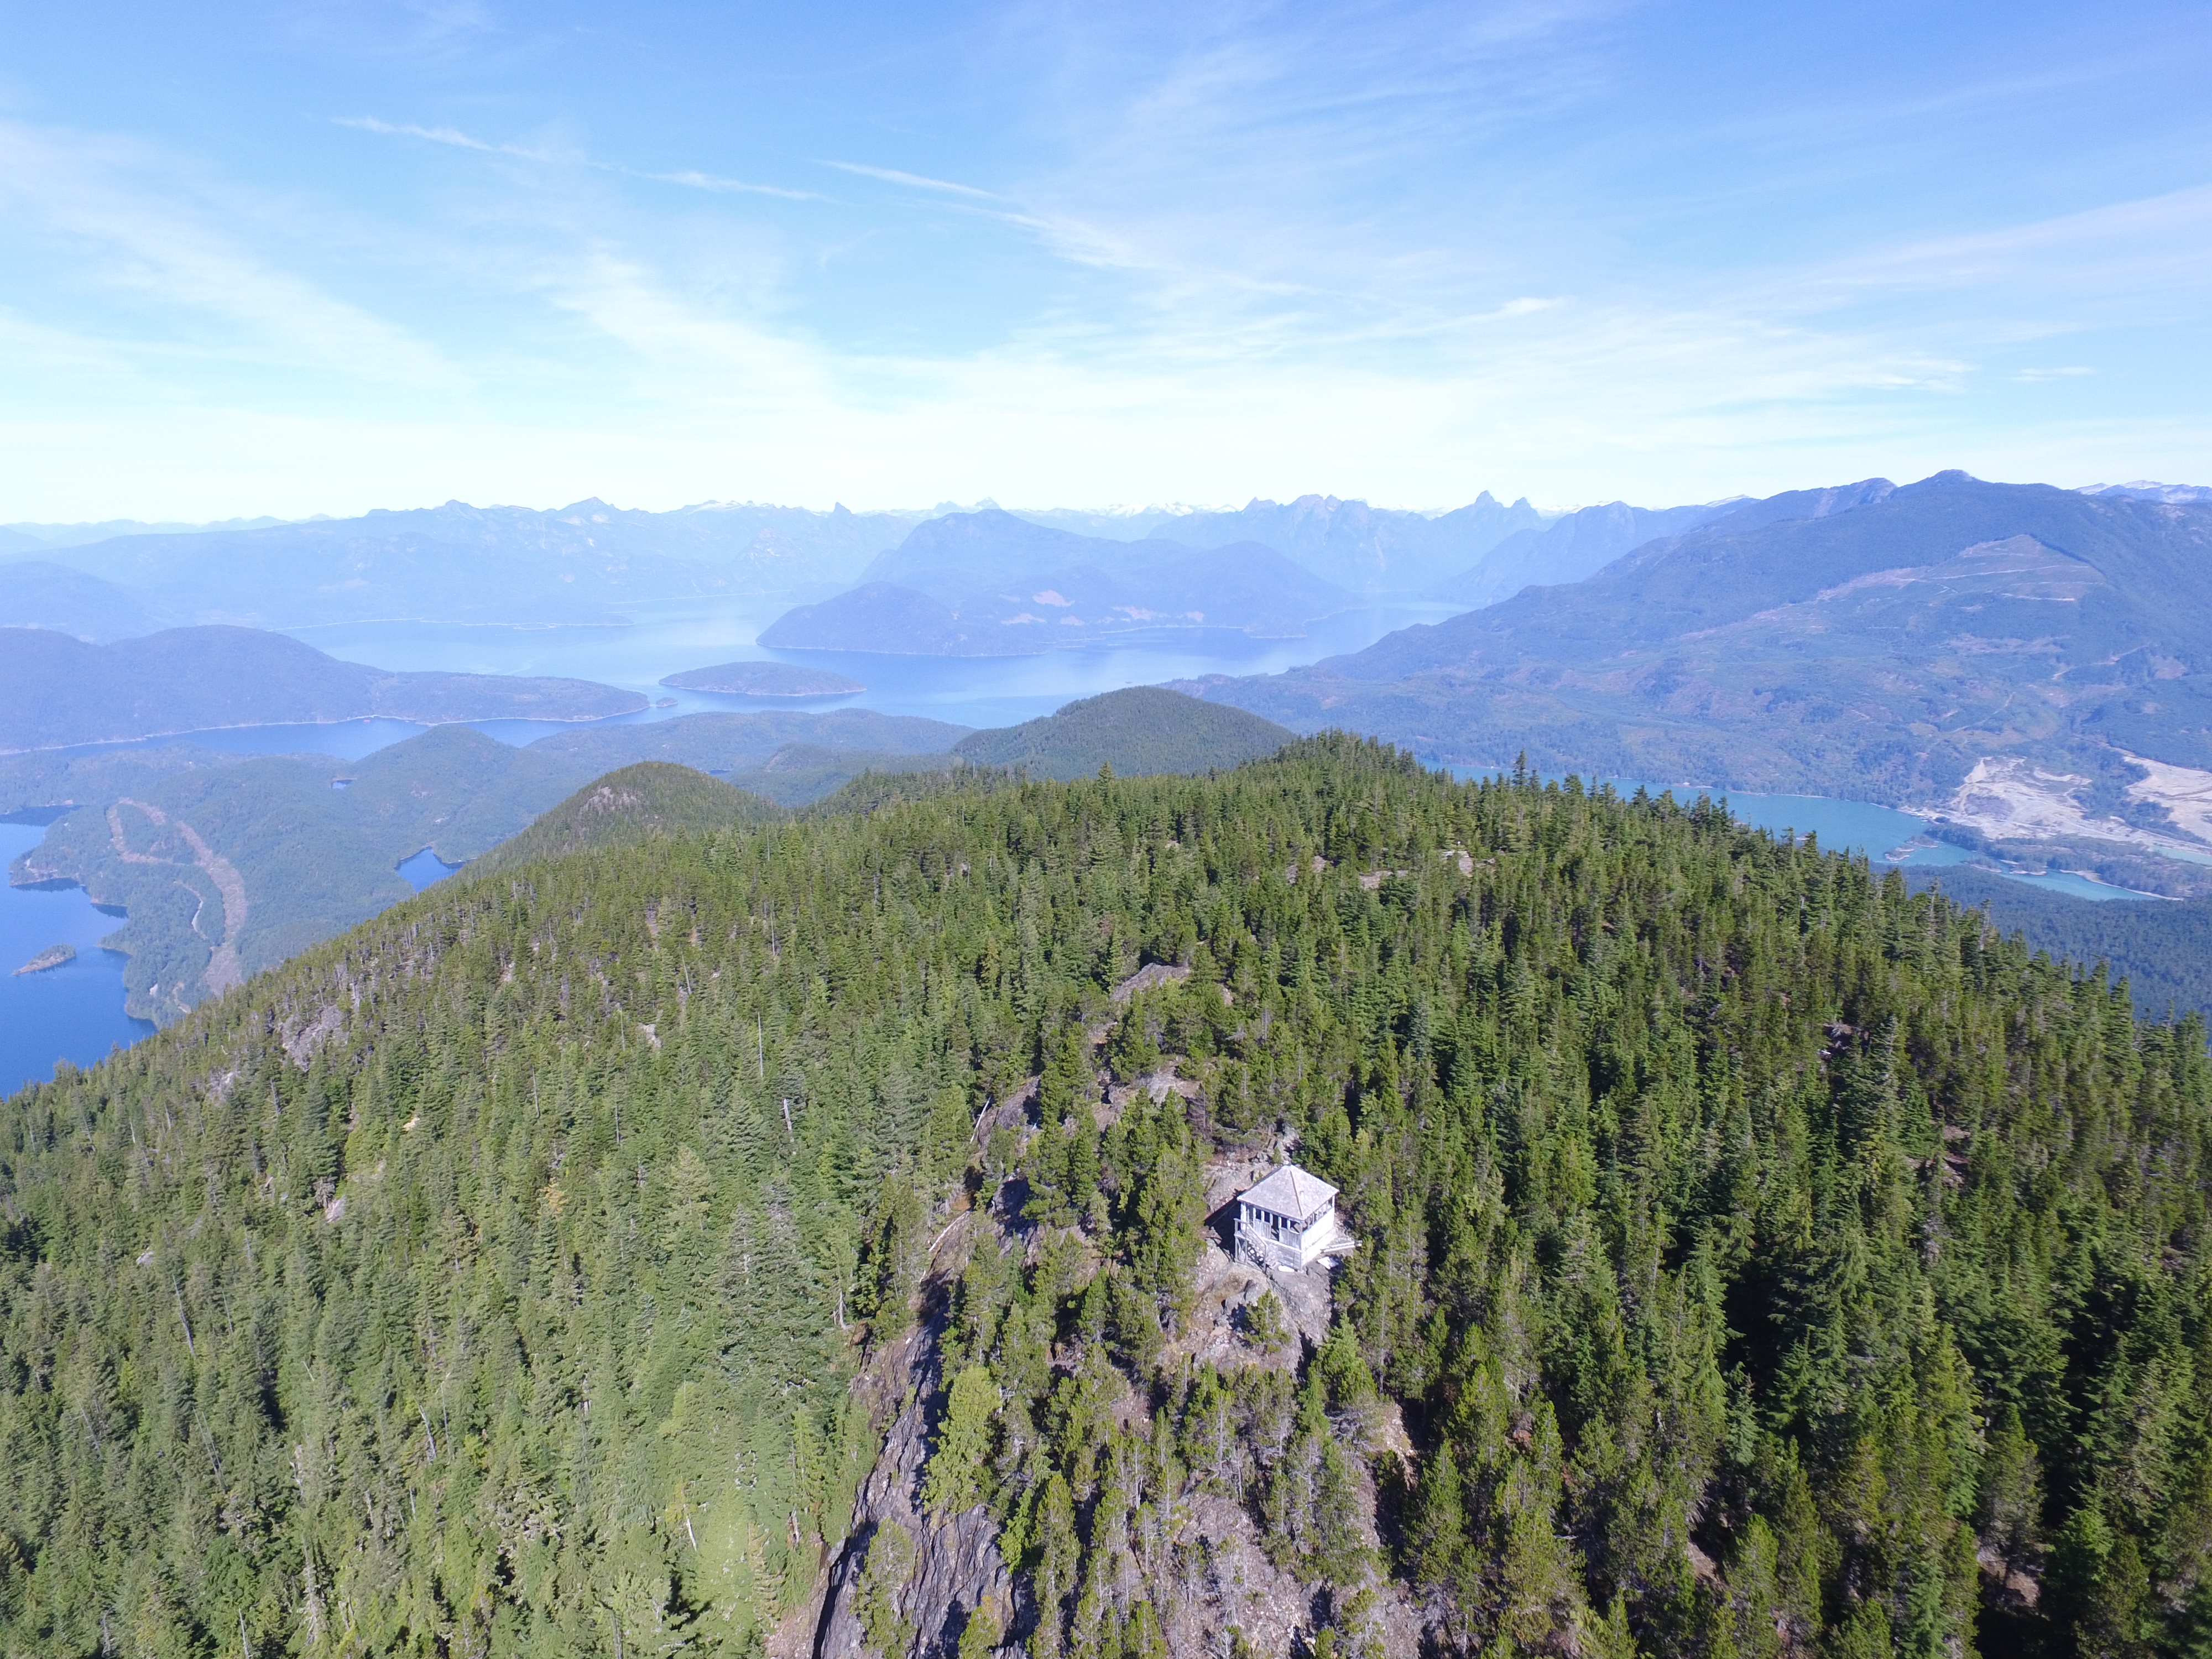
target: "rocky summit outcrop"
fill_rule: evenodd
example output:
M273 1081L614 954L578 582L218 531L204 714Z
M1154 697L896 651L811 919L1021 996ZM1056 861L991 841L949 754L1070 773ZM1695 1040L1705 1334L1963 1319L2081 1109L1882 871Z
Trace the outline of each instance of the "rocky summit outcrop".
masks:
M954 1659L961 1654L1033 1652L1042 1619L1033 1551L1012 1563L1000 1552L1005 1522L988 1503L941 1514L925 1502L930 1466L948 1431L946 1357L963 1273L976 1256L1034 1264L1067 1245L1073 1234L1027 1219L1020 1182L951 1217L935 1236L919 1289L915 1324L872 1355L850 1386L884 1434L880 1451L855 1500L849 1529L818 1577L813 1598L769 1642L774 1659ZM1100 1530L1121 1538L1095 1570L1093 1617L1127 1623L1140 1602L1169 1653L1309 1653L1326 1626L1345 1627L1344 1592L1310 1577L1286 1553L1249 1478L1253 1448L1240 1446L1212 1475L1179 1476L1176 1492ZM1277 1373L1285 1405L1334 1323L1332 1275L1326 1269L1273 1275L1232 1260L1212 1219L1194 1270L1188 1312L1166 1342L1150 1385L1108 1367L1080 1339L1054 1348L1054 1375L1092 1384L1101 1419L1139 1431L1160 1402L1205 1368L1221 1376ZM1348 1463L1358 1547L1371 1557L1381 1548L1370 1455L1413 1461L1401 1419L1394 1404L1347 1418L1335 1431L1359 1455ZM1358 1619L1382 1652L1419 1651L1428 1613L1401 1585L1375 1583ZM1208 1211L1224 1212L1230 1198L1277 1159L1279 1148L1210 1158L1203 1172ZM999 1131L1034 1135L1038 1079L1033 1077L976 1123L978 1143ZM1274 1340L1255 1338L1253 1304L1272 1295L1283 1331ZM1134 1084L1094 1106L1101 1122L1120 1115L1113 1102ZM976 1620L993 1642L975 1643Z
M943 1400L939 1375L941 1314L909 1335L889 1358L894 1374L902 1362L911 1380L905 1402L890 1428L884 1449L856 1503L853 1528L831 1569L812 1651L817 1659L851 1659L878 1650L870 1639L866 1604L872 1562L881 1576L894 1547L912 1549L902 1583L889 1587L890 1610L915 1632L915 1654L951 1656L969 1619L982 1607L1002 1630L1011 1621L1013 1583L998 1549L999 1522L988 1506L979 1504L951 1516L932 1516L921 1507L922 1480Z

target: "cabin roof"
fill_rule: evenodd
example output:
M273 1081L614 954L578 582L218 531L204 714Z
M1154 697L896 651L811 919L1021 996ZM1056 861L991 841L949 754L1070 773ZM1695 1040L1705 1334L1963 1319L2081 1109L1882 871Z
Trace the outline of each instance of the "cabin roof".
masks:
M1339 1189L1293 1164L1285 1164L1240 1195L1241 1200L1302 1221L1318 1211L1336 1196Z

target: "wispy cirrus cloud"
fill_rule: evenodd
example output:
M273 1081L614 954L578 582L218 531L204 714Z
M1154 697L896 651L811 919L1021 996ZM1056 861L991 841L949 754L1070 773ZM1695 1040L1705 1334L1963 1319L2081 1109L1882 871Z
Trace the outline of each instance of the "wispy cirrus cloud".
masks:
M222 445L264 450L269 494L210 503L226 513L452 494L568 500L587 489L664 502L714 494L817 501L1218 499L1317 488L1443 506L1490 486L1549 499L1680 500L1912 468L2133 477L2212 444L2203 403L2212 204L2190 170L2212 136L2198 92L2212 46L2179 0L2162 34L2028 9L2001 34L1926 15L1907 52L1816 8L1747 31L1737 16L1612 0L1235 0L1227 7L981 0L854 22L800 9L716 32L712 11L574 20L451 0L296 0L329 21L331 76L280 109L252 98L264 69L233 66L236 142L149 113L145 152L81 155L91 185L0 170L0 380L52 393L0 403L17 473L61 465L65 422L132 374L161 396L113 395L98 417L137 434L166 396L199 412L186 432L133 441L162 477L217 476ZM258 156L301 141L298 107L367 109L305 139L322 147L256 204ZM407 188L413 146L444 154L441 191ZM371 372L420 406L373 415ZM722 161L730 170L630 165L611 156ZM236 392L240 361L284 370ZM319 498L314 479L368 480Z
M509 155L528 160L548 161L574 158L557 157L550 151L486 141L452 127L431 127L411 124L387 122L372 116L333 117L335 125L384 136L410 137L430 143L483 153Z
M819 193L714 175L696 170L653 171L599 160L580 152L566 152L542 147L487 141L455 128L386 122L373 116L333 117L333 125L380 136L411 138L486 155L504 156L545 165L573 167L650 182L666 184L715 193L755 195L797 201L824 200Z
M171 353L220 353L235 361L295 366L400 385L452 389L463 379L447 357L413 331L336 293L286 263L252 234L276 216L241 193L181 174L165 157L128 142L0 121L0 221L10 225L20 259L42 249L63 258L82 294L191 324L199 331L164 348Z
M970 185L896 169L836 160L823 160L820 165L854 174L911 188L990 201L1006 200L998 193Z
M2089 292L2111 301L2139 297L2146 287L2179 295L2212 283L2212 185L2204 185L1954 234L1903 241L1832 261L1825 273L1825 284L1833 292L1860 289L1895 291L2032 287L2047 292Z

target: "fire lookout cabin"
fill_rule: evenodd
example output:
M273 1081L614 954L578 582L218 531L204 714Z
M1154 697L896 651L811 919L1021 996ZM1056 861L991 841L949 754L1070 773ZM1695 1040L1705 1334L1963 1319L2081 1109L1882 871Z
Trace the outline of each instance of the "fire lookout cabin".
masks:
M1338 1223L1335 1212L1336 1188L1296 1165L1285 1164L1239 1196L1236 1232L1237 1258L1270 1269L1302 1271L1323 1256L1349 1253L1354 1242Z

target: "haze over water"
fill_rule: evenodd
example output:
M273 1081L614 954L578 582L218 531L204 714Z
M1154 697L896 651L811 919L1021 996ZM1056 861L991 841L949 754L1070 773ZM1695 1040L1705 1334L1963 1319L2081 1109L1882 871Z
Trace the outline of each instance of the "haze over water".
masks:
M1261 640L1228 629L1182 629L1024 657L940 657L760 650L754 640L788 607L780 600L710 604L688 600L636 605L628 625L505 627L394 622L292 629L294 635L336 657L391 669L569 676L621 686L673 704L627 720L732 709L855 707L980 727L1008 725L1049 714L1070 700L1135 685L1217 673L1267 673L1363 648L1397 629L1456 615L1464 605L1411 599L1376 603L1316 622L1303 637ZM668 690L657 682L683 670L741 659L773 659L836 671L868 687L854 697L817 702L738 697ZM487 726L496 735L523 742L558 726L511 721L519 736Z

